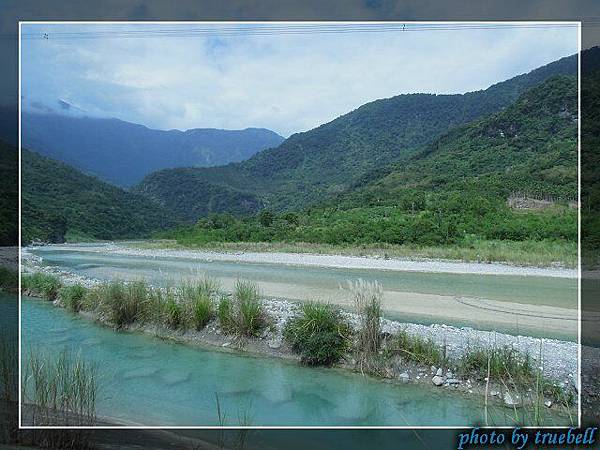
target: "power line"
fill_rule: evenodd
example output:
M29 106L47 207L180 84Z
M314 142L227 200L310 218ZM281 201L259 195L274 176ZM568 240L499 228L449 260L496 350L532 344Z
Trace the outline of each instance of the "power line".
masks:
M482 24L407 24L396 23L392 24L338 24L276 25L260 24L227 26L221 25L204 26L191 28L184 28L128 30L117 26L111 29L97 29L92 31L58 32L45 31L38 33L22 33L22 39L65 39L69 40L119 38L195 37L208 35L225 36L239 36L258 35L262 36L279 35L350 33L407 32L441 31L482 30L517 29L576 28L580 25L573 23L564 23Z

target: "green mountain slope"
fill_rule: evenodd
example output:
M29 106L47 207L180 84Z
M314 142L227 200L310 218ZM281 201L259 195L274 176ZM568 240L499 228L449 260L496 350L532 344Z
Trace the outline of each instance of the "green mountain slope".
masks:
M154 231L173 226L176 222L174 215L143 196L125 191L82 173L66 164L55 161L30 151L23 149L21 158L22 168L22 238L25 243L35 239L54 242L63 242L65 238L106 240L142 237Z
M398 205L402 198L413 196L415 192L429 193L439 191L474 191L505 200L512 193L518 192L531 197L577 199L577 79L573 76L560 76L552 78L528 91L504 111L451 131L401 165L397 164L386 169L384 174L360 187L344 198L345 203L351 205Z
M163 170L147 176L135 189L176 210L191 221L210 212L227 212L237 214L253 213L264 207L275 210L293 210L320 202L337 193L344 192L365 175L411 157L419 150L453 128L498 111L512 103L525 90L556 74L576 74L578 61L573 55L528 73L495 85L486 90L459 95L411 94L375 101L310 131L293 135L278 147L260 152L246 161L216 168ZM182 185L189 186L185 193L173 194Z
M450 257L538 264L551 264L557 261L573 266L577 255L577 210L567 203L577 197L577 79L573 76L556 76L526 92L512 105L500 112L450 131L406 160L364 180L346 191L316 206L296 212L272 213L265 210L252 217L211 216L173 234L181 244L196 245L211 242L255 241L347 245L394 245L451 247L460 251L441 254ZM527 197L552 198L543 208L512 209L506 199L516 191Z

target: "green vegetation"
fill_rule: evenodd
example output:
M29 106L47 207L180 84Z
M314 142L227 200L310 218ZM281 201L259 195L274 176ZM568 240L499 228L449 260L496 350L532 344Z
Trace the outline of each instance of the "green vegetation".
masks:
M32 415L33 426L94 426L96 422L96 402L99 388L97 370L96 365L85 361L80 355L73 355L65 351L61 352L58 358L54 359L30 350L28 357L28 361L23 370L22 389L24 402L35 405L35 410Z
M17 291L19 286L18 273L17 271L6 267L0 267L0 291L13 292Z
M214 280L209 278L205 278L196 283L187 282L181 287L180 294L183 302L190 311L191 321L196 330L202 330L214 317L215 313L212 299L219 291L219 284Z
M377 283L371 283L363 280L348 284L353 295L354 304L356 311L360 318L360 324L357 339L357 346L358 360L361 367L361 371L365 369L369 372L377 372L379 364L379 354L382 339L381 332L381 314L382 316L381 304L383 296L383 289L381 285Z
M259 289L257 284L249 281L239 280L236 283L233 296L231 299L225 297L221 298L218 307L218 316L221 327L227 332L237 334L243 336L257 336L267 327L269 322L261 302Z
M143 321L146 316L149 294L149 289L146 283L142 281L136 281L128 283L118 280L101 284L89 290L84 299L83 303L87 308L96 309L112 324L117 328L121 328L132 324L137 321Z
M345 357L347 352L350 348L350 327L342 317L340 311L327 304L317 303L306 303L301 306L300 313L295 317L288 321L284 330L284 337L291 345L294 352L300 354L302 363L309 365L324 365L328 366L336 363Z
M386 353L389 355L397 355L408 361L412 361L418 364L427 365L432 365L440 367L447 363L447 359L445 355L445 350L431 339L429 339L416 335L411 335L403 329L396 334L390 337L386 343Z
M460 362L460 369L463 374L470 376L475 376L482 379L488 376L488 368L489 370L489 376L495 379L510 380L510 384L521 388L530 386L536 381L536 371L528 354L523 354L510 347L495 347L490 349L482 348L472 349L466 353Z
M84 174L69 166L23 149L22 154L22 236L25 243L37 239L50 242L63 242L68 237L84 240L109 240L148 236L152 232L172 226L177 223L176 215L143 196L125 191Z
M23 274L21 277L21 285L23 290L27 291L33 295L44 297L50 300L55 300L57 297L62 286L60 279L54 275L39 272L32 274Z
M66 308L75 313L79 312L82 308L82 303L85 295L87 291L84 287L78 284L67 286L61 288L58 295L62 303Z
M303 210L308 206L318 204L339 193L354 189L355 185L365 179L370 180L379 178L378 174L392 164L403 164L450 130L502 110L516 101L521 94L554 75L575 75L577 71L577 58L573 55L529 73L495 85L486 90L459 95L410 94L374 101L310 131L293 135L276 148L260 152L244 162L213 168L187 168L163 170L147 176L137 189L175 210L192 222L209 213L251 214L267 206L276 212L283 210Z
M400 163L370 174L347 190L318 206L295 212L263 211L252 217L239 217L223 214L212 214L191 226L183 227L162 236L175 238L180 245L205 245L216 242L260 242L313 243L337 246L392 245L425 248L435 246L469 254L476 247L487 247L489 251L480 258L500 256L502 260L511 260L515 248L518 259L533 247L540 251L529 258L549 264L557 262L572 265L575 259L577 236L577 211L568 205L577 195L577 127L574 118L577 114L577 87L575 77L555 77L521 96L517 102L495 115L455 129ZM506 200L514 193L533 198L553 198L544 209L512 209Z

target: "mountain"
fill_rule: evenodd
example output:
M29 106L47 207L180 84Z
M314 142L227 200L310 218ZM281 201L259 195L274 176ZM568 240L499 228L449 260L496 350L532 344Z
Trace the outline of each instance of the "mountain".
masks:
M420 246L454 246L472 251L472 257L478 258L491 254L493 260L511 260L511 249L517 249L524 254L538 253L531 260L534 264L561 261L570 265L576 264L577 211L570 202L577 198L577 143L578 101L576 76L554 76L523 93L513 104L499 112L453 129L401 162L366 176L346 191L310 208L293 212L274 213L265 209L250 217L237 218L229 215L213 215L169 234L181 243L191 245L217 241L303 242L343 245L404 244ZM517 203L506 202L514 192L513 200Z
M149 175L134 189L177 211L191 222L211 212L224 212L236 214L251 214L265 207L276 211L299 209L321 202L352 187L360 179L392 164L407 160L421 149L452 129L501 110L511 104L525 91L552 76L577 73L577 58L574 54L528 73L494 85L485 90L459 95L411 94L374 101L315 129L293 135L278 147L262 151L245 161L220 167L204 168L186 168L163 170Z
M24 243L37 239L53 242L62 242L66 239L93 239L106 240L144 237L155 231L176 225L176 215L139 194L131 193L85 174L61 162L53 160L22 148L21 160L22 174L22 238Z
M166 131L151 129L144 126L114 119L69 116L51 113L24 112L22 116L22 145L51 158L65 162L83 171L120 186L126 187L138 183L146 175L154 171L167 168L213 166L244 160L261 150L279 145L284 139L270 130L255 128L240 130L194 129L185 131L173 130Z
M350 205L397 205L400 198L416 192L441 192L469 190L504 199L517 192L532 197L562 199L577 199L577 131L578 111L577 80L575 76L556 76L527 91L512 105L500 112L452 130L402 163L392 165L378 173L365 178L368 182L355 185L349 194L335 199L333 203L339 206L342 197Z

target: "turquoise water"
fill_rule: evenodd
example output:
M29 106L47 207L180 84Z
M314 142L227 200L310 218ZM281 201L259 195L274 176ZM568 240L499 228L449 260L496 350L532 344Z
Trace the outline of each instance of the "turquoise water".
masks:
M24 364L31 348L53 356L65 348L80 353L87 360L96 362L100 371L101 386L98 405L98 414L120 421L146 425L218 425L215 396L218 395L228 425L248 424L253 425L351 426L366 425L470 425L482 422L482 399L424 386L392 384L333 369L303 367L293 362L210 351L167 342L141 334L117 332L53 306L50 302L25 298L22 302L22 343ZM511 422L509 409L500 408L491 412L492 421L498 425ZM1 314L6 314L8 302L0 300ZM554 418L551 423L567 420Z

